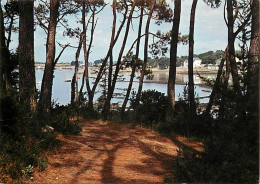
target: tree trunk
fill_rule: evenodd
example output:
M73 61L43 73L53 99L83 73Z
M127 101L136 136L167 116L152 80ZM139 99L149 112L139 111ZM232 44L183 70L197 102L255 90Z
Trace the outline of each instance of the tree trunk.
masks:
M175 0L174 14L174 18L173 22L171 39L170 52L170 65L169 72L168 89L169 107L169 113L172 113L173 110L175 105L175 89L176 71L177 53L178 38L179 32L180 17L181 11L181 0ZM168 114L169 116L171 115L169 114Z
M71 83L71 104L74 104L75 102L75 75L74 73Z
M225 60L227 59L228 47L229 46L227 46L223 55L223 57L219 66L219 67L215 83L214 84L210 97L209 102L206 109L205 113L208 114L209 114L211 109L212 109L212 104L213 106L214 100L216 95L219 90L219 86L221 81L220 80L222 73L223 68Z
M4 21L2 9L1 2L0 0L0 34L0 59L1 57L0 68L1 75L0 82L1 87L0 89L4 91L6 90L6 85L4 85L4 79L5 81L5 83L11 83L7 80L8 78L6 77L7 73L7 65L10 61L10 56L9 51L5 43L5 32ZM5 75L5 78L4 77Z
M250 68L254 69L256 66L258 62L259 52L259 0L253 0L252 7L252 21L251 34L251 38L249 52L249 62Z
M196 113L196 107L194 94L194 90L193 65L194 44L194 30L195 18L195 14L197 2L199 0L193 0L190 17L190 23L189 40L189 49L188 66L188 73L189 77L188 88L189 104L190 108L190 116L193 117ZM192 118L191 119L192 121Z
M140 98L142 90L143 84L144 75L146 68L148 53L148 46L149 36L148 32L149 34L149 29L150 23L152 16L154 8L156 1L157 0L153 0L151 6L147 21L145 31L145 37L144 54L144 62L142 68L140 77L139 81L139 85L138 90L136 97L136 101L139 103Z
M34 18L33 13L34 1L24 1L20 0L19 3L19 44L18 48L19 66L19 80L20 100L20 104L24 104L24 109L26 113L30 113L35 112L36 108L36 87L35 76L34 53Z
M75 86L76 98L76 102L79 103L79 99L78 86L78 65L79 67L78 61L80 54L82 46L82 35L80 35L80 38L78 47L76 52L75 61L75 71L74 75L75 77Z
M233 1L231 0L229 1L227 1L227 6L228 24L228 42L229 52L228 52L231 69L232 78L233 78L234 89L238 96L241 96L241 93L239 79L238 73L237 66L235 58L235 49L234 44L235 40L235 36L233 32L234 26L233 9Z
M92 16L92 21L91 34L89 46L87 51L86 48L86 31L84 31L85 36L83 37L85 38L84 43L85 41L84 46L84 50L85 66L85 74L86 82L86 86L88 93L89 100L88 105L89 108L92 109L93 109L93 102L94 94L91 89L90 87L89 78L88 62L89 58L90 51L92 44L94 36L95 22L94 23L95 19L95 7L92 9L94 9L91 16ZM83 19L85 16L84 14L84 16Z
M79 93L79 97L80 101L83 101L84 99L83 90L85 79L85 71L86 73L85 69L84 72L82 76L82 82L81 87Z
M110 44L110 48L113 48L112 44L114 43L115 35L116 21L117 17L116 12L116 0L113 0L113 6L112 4L113 10L113 21L112 32ZM111 91L112 89L112 81L113 65L113 49L111 49L110 54L110 62L109 66L108 81L108 91Z
M47 43L46 48L47 52L46 57L46 61L44 73L42 82L40 98L39 103L40 107L40 111L43 115L44 118L48 121L50 117L51 101L52 92L53 78L55 64L55 44L56 30L58 14L58 10L60 5L60 1L58 0L50 0L50 19L48 28Z
M135 77L136 63L138 59L139 55L141 35L142 28L143 16L144 7L145 6L141 5L141 10L139 23L138 36L137 44L136 49L135 60L133 60L132 67L132 71L130 77L130 79L126 95L121 109L121 119L123 119L125 110L126 108L127 103L129 98L133 83L134 77Z
M121 23L121 25L120 25L115 38L113 41L111 38L110 46L106 56L101 66L97 75L96 79L92 88L92 93L94 97L95 91L96 89L98 84L101 79L104 72L105 67L107 63L108 59L109 58L114 46L116 43L120 35L122 29L125 23L127 16L128 8L126 5L124 16L123 14L123 19Z
M1 34L0 32L1 36L0 40L1 44L1 64L0 63L1 67L1 87L0 89L3 89L4 91L4 92L12 87L12 81L10 65L12 65L10 59L10 53L8 43L8 39L7 41L7 45L5 41L6 40L5 35L4 19L3 16L2 8L0 8L1 14L0 19L0 24L1 30L0 28ZM1 1L0 3L1 5Z
M0 89L1 91L4 90L3 73L3 63L5 63L6 58L4 56L5 51L4 50L6 49L5 42L5 35L4 22L2 9L1 2L0 0L0 56L1 60L0 65Z
M128 36L130 25L132 18L133 13L135 8L136 2L135 0L132 5L131 10L129 14L127 23L126 28L126 29L123 42L119 53L118 60L117 62L115 71L114 76L112 83L111 90L109 91L108 92L107 98L105 102L104 108L102 113L104 116L104 118L108 118L107 117L110 111L110 102L112 98L116 83L118 75L120 68L121 59L123 55L124 50Z
M10 22L8 30L8 36L7 43L7 47L9 50L9 45L11 41L12 29L14 19L14 15L9 15L11 16L10 19L11 19Z
M221 119L225 119L225 109L226 99L228 98L226 98L228 87L228 83L230 75L230 69L231 71L230 64L229 58L227 53L226 62L226 72L224 78L224 82L221 94L221 100L219 108L219 118Z

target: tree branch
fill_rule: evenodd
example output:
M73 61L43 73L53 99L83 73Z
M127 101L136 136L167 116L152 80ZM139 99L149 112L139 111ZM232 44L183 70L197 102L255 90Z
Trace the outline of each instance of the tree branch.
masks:
M249 21L251 17L252 13L253 12L250 12L245 20L242 25L238 27L237 31L234 33L234 37L235 37L239 34Z
M38 16L39 15L36 15L36 19L37 19L40 25L40 27L42 27L47 35L48 31L47 33L48 30L48 27L44 24Z
M60 44L58 45L62 47L62 49L58 56L55 60L54 63L54 67L56 65L61 56L64 51L69 45L70 44L65 44L67 45L63 46Z

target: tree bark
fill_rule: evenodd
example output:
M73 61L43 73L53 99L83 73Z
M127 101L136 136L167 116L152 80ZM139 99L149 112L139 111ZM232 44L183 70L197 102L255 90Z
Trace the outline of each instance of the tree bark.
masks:
M91 99L93 100L95 92L99 82L101 79L104 72L104 69L108 60L109 56L110 58L110 53L111 53L114 46L118 39L122 29L125 23L127 17L126 17L128 10L128 9L126 6L125 12L123 16L123 19L119 28L117 32L116 36L114 40L111 39L110 46L110 47L104 60L100 68L94 83L92 89L92 91L91 89L93 95Z
M50 0L50 19L48 29L47 41L46 50L46 62L44 72L41 89L40 100L39 99L40 112L43 116L48 121L50 117L51 101L52 92L53 78L55 63L55 43L56 31L58 14L58 10L60 5L60 1L58 0Z
M84 42L83 47L84 51L85 65L85 72L86 86L88 94L88 99L89 99L88 103L88 107L91 109L93 109L93 101L94 95L90 87L89 78L88 62L89 58L90 51L92 44L94 35L95 23L95 6L91 16L92 17L92 21L91 34L90 41L88 49L86 47L86 36L85 19L85 3L83 0L83 9L82 13L83 25Z
M251 70L254 70L258 62L259 52L259 0L253 0L252 7L251 5L252 11L252 21L251 34L251 38L249 52L249 63L250 67L248 67L253 69Z
M219 67L217 75L216 80L212 89L212 91L210 97L209 102L206 109L205 113L208 114L209 114L215 99L215 97L218 91L219 91L219 87L221 80L220 82L221 77L224 64L225 60L227 59L228 47L229 46L227 46L224 53L220 64Z
M102 113L104 116L104 118L108 118L107 117L110 111L110 102L112 98L116 83L118 75L120 69L120 65L123 54L125 47L128 36L130 25L132 18L133 13L135 8L136 2L137 1L134 1L131 8L128 18L127 25L126 24L126 29L123 42L119 53L118 58L114 75L112 83L111 90L109 91L108 92L107 98L105 102L104 108Z
M234 89L238 96L241 96L241 93L239 79L238 73L237 66L235 58L235 49L234 44L235 40L235 36L233 31L234 27L233 9L233 0L229 0L228 2L227 0L227 6L228 24L228 42L229 52L228 52L231 69L231 72L233 80Z
M1 2L0 0L0 57L2 62L0 62L0 88L1 92L3 90L4 92L4 88L3 73L3 63L5 63L6 58L4 57L4 53L5 53L4 49L6 49L5 42L5 35L4 22L2 9Z
M34 53L34 17L33 13L34 1L24 1L20 0L19 3L19 44L18 48L19 66L19 84L20 100L20 104L23 104L26 113L31 113L35 112L36 108L36 87L35 76Z
M196 113L196 107L194 93L194 86L193 69L193 63L194 45L194 32L195 16L197 1L198 0L193 0L190 17L190 23L189 40L189 49L188 66L188 73L189 77L188 88L189 104L190 108L190 116L193 117ZM192 118L191 119L192 121Z
M168 89L169 107L169 112L170 114L173 110L175 105L175 88L176 72L177 54L178 37L179 33L180 16L181 12L181 0L175 0L174 14L174 18L173 22L171 39L170 52L170 66L169 70Z
M76 98L76 102L79 103L79 99L78 86L78 65L79 67L78 61L80 54L82 46L82 42L83 38L82 40L82 35L80 35L79 45L78 46L75 57L75 68L74 72L76 73L74 73L75 79L75 88Z
M136 50L135 59L133 60L132 67L132 73L131 71L130 79L126 95L124 101L122 105L121 112L121 119L123 119L125 110L126 108L127 103L129 99L130 93L132 88L133 82L135 75L136 65L137 59L138 61L140 47L141 33L142 29L143 15L144 7L142 3L141 8L139 24L138 34L138 38L136 46Z
M0 0L0 34L0 56L1 60L0 65L0 70L1 74L0 83L1 88L0 89L4 91L6 90L6 87L8 87L10 82L9 81L7 75L7 65L10 61L10 54L8 49L7 48L5 41L5 32L4 21L2 9L1 2ZM5 81L8 85L5 85L4 82Z
M11 41L12 29L14 19L14 15L10 15L10 20L11 18L10 23L8 30L8 36L7 43L7 47L9 50L9 45Z
M113 48L113 46L112 46L114 42L115 36L116 21L117 17L116 12L116 0L113 0L113 6L112 4L113 10L113 21L112 32L110 44L110 47ZM108 81L108 91L111 91L112 89L112 81L113 65L113 49L111 49L110 54L110 62L109 66Z
M75 102L75 72L72 78L71 85L71 104L74 104Z
M82 76L82 82L81 87L79 93L79 97L80 101L83 101L84 99L83 90L85 79L85 71L86 73L85 69Z
M136 97L136 101L139 103L142 90L143 84L144 75L146 68L148 53L148 46L149 36L148 32L149 34L149 29L150 23L152 16L154 8L156 1L157 0L153 0L151 4L151 5L147 21L145 31L145 37L144 54L144 62L142 66L141 75L140 75L138 91Z

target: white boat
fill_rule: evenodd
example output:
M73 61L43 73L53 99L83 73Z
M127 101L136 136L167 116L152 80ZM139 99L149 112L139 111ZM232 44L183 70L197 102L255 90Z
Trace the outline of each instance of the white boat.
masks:
M71 82L71 78L70 80L69 75L67 72L66 77L66 78L65 82Z

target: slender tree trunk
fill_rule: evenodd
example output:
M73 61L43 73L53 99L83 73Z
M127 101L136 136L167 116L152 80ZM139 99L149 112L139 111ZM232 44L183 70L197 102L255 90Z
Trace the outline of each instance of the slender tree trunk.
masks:
M110 46L106 56L100 68L95 81L93 86L92 89L93 97L95 93L95 91L96 89L98 84L101 79L103 74L104 74L104 70L107 63L108 59L109 58L114 46L116 43L120 35L122 29L124 25L127 18L128 6L126 6L124 16L123 14L123 19L121 23L121 25L120 25L115 38L113 41L111 38Z
M148 55L148 46L149 36L148 32L149 34L149 29L150 23L152 16L154 8L156 1L157 0L153 0L151 4L151 6L147 21L145 31L145 37L144 54L144 62L142 68L140 77L139 82L138 93L137 91L136 101L139 103L140 98L142 90L143 85L144 75L146 68L147 61Z
M112 4L113 10L113 21L112 32L110 44L111 49L110 52L110 62L109 66L108 81L108 91L111 91L112 89L112 81L113 65L113 46L112 46L114 42L115 36L116 21L117 17L116 12L116 0L113 0L113 6Z
M133 82L135 75L136 65L137 59L138 61L140 47L141 33L142 29L143 17L144 6L142 4L141 9L140 18L139 22L138 37L136 49L135 60L133 60L132 67L132 71L130 77L130 79L126 95L121 109L121 119L123 119L124 115L124 114L126 107L130 94L132 88Z
M6 59L4 55L6 47L5 44L5 35L4 22L2 9L1 2L0 0L0 56L1 60L0 65L0 88L1 92L3 90L4 92L4 87L3 70L3 63L6 63Z
M7 47L9 50L9 45L11 41L12 29L14 18L14 16L10 15L11 17L10 16L11 21L10 19L10 24L8 30L8 36L7 43Z
M190 114L193 118L196 113L196 107L194 94L194 90L193 65L194 44L194 33L195 15L197 3L198 0L193 0L190 17L190 23L189 40L189 50L188 67L188 73L189 77L188 90L189 101L190 109ZM191 119L192 121L192 118Z
M85 66L86 74L85 72L86 78L86 85L88 93L89 99L88 107L91 109L93 109L93 103L94 93L92 91L90 87L89 78L88 64L89 56L93 40L94 36L95 24L95 8L94 6L94 10L92 14L92 21L91 34L89 46L86 54L85 55Z
M72 78L71 85L71 104L74 104L75 102L75 72Z
M85 17L85 1L83 1L83 9L82 13L83 27L83 31L84 35L83 38L84 43L83 44L84 53L85 63L85 70L86 86L88 94L88 107L91 109L93 109L93 101L94 95L90 87L89 78L89 72L88 63L90 51L92 44L94 35L95 23L95 6L91 16L92 20L91 34L90 41L88 49L87 50L86 39L86 34Z
M51 101L52 92L53 78L55 64L55 44L56 30L58 14L58 10L60 5L60 1L58 0L50 0L50 19L48 28L47 43L46 48L47 52L46 57L46 61L44 73L42 82L40 98L39 102L40 110L40 111L44 118L46 118L48 122L50 117Z
M173 22L171 39L170 54L170 65L169 72L168 89L169 107L169 112L170 114L173 110L175 105L175 88L176 72L177 54L178 37L179 33L180 16L181 12L181 0L175 0L174 14L174 18Z
M228 87L228 83L230 75L230 69L231 71L229 58L228 54L228 50L227 52L226 63L226 72L224 77L224 81L223 88L221 94L222 94L221 99L220 105L219 108L219 117L223 119L225 119L225 110L226 98Z
M30 113L35 112L36 108L36 87L35 76L34 53L34 17L33 13L34 1L24 1L20 0L19 3L19 44L18 48L19 66L19 80L20 104L23 104L25 109L26 113Z
M80 35L80 38L78 47L76 52L75 61L75 68L74 72L76 73L74 73L75 79L75 86L76 98L76 102L79 103L79 99L78 86L78 68L79 64L78 61L80 54L82 46L82 40L83 42L82 35Z
M219 86L221 81L220 81L223 69L224 63L227 58L228 48L228 46L227 46L223 55L223 57L219 66L219 67L215 83L214 84L210 97L209 102L206 109L205 113L208 114L209 114L211 109L212 109L212 104L213 106L214 100L216 95L219 90Z
M107 99L106 99L104 107L102 114L103 114L106 119L110 111L110 102L112 98L116 83L118 75L120 69L120 65L123 54L125 47L128 36L130 25L132 18L133 13L135 8L136 2L135 0L132 5L131 10L129 14L127 23L126 28L126 29L123 42L119 53L118 60L117 62L115 71L113 80L112 82L111 91L108 91Z
M1 34L1 56L0 54L1 62L1 89L5 90L3 91L10 89L12 86L12 81L11 72L9 65L11 64L10 57L10 52L8 48L8 39L6 45L5 38L5 33L4 20L3 15L2 8L0 9L1 13L0 21L1 30L0 28Z
M0 82L1 87L0 89L4 91L9 87L11 82L10 81L8 76L7 78L9 72L8 71L7 66L10 61L10 54L8 49L7 48L5 41L5 32L4 21L2 9L1 2L0 0L0 34L0 47L1 45L0 52L0 59L1 57L0 68L1 75ZM6 85L4 83L5 81Z
M238 96L241 96L241 93L239 79L238 73L237 66L235 58L235 49L234 44L235 40L235 36L233 31L234 27L233 9L233 0L229 0L228 2L227 0L227 6L228 24L228 40L229 52L228 52L231 69L232 78L233 78L234 89Z
M258 63L259 53L259 0L253 0L252 6L252 21L251 34L251 38L249 52L249 68L252 69L250 68L254 69Z
M80 101L83 101L84 97L83 93L83 89L85 80L85 71L86 73L85 69L84 72L82 76L82 82L81 87L79 93L79 97Z

